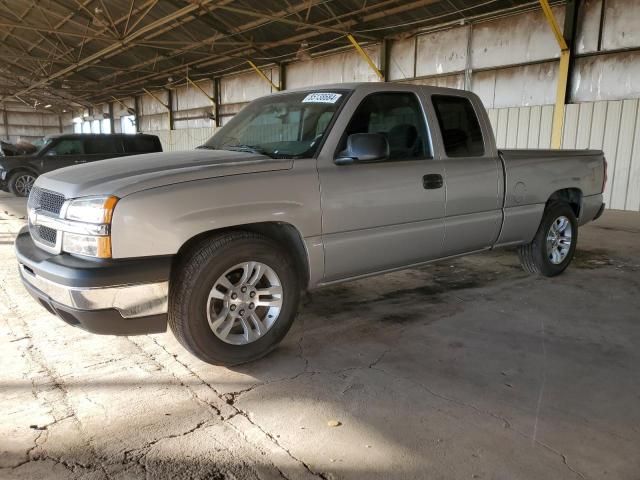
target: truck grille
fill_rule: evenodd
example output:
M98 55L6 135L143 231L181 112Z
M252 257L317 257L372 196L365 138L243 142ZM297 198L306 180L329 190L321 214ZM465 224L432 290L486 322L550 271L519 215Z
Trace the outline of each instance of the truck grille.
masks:
M34 230L40 242L45 243L51 246L55 246L57 238L57 231L49 227L39 225L31 228L32 234Z
M65 201L65 196L51 191L36 187L32 187L27 203L28 211L37 210L56 217L60 214L63 205ZM29 230L32 237L35 242L48 247L56 247L58 233L55 229L41 225L33 225L29 219Z
M30 193L27 205L29 209L35 209L40 210L58 215L60 212L65 200L64 196L60 194L36 187L33 187Z

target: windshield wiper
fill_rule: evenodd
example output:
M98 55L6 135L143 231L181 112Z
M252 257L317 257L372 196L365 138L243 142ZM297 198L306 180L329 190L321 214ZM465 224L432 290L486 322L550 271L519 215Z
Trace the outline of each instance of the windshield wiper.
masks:
M240 144L236 145L226 145L221 148L232 151L248 152L268 156L274 158L271 154L264 149L258 146L251 145L245 144Z

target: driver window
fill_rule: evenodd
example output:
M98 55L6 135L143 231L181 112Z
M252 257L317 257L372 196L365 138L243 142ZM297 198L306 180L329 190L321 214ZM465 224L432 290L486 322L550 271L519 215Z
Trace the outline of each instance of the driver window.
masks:
M83 141L79 139L66 139L60 141L57 145L53 146L47 153L47 155L77 155L84 154Z
M423 111L415 94L398 92L375 93L366 97L358 107L351 120L344 135L339 151L345 148L348 135L359 133L379 133L385 136L389 144L390 160L405 160L431 158L431 153Z

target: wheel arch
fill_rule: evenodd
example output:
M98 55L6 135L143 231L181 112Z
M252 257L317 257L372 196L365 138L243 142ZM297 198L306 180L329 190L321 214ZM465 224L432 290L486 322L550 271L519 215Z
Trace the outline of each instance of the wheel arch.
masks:
M579 188L564 188L556 191L552 193L546 203L545 210L551 204L557 202L561 202L569 204L574 212L577 218L580 218L583 194Z
M188 239L179 249L176 255L172 270L184 255L202 242L214 236L235 231L245 231L259 234L264 236L283 246L286 251L291 254L303 285L305 289L309 286L310 278L310 265L309 254L301 233L294 225L284 222L258 222L224 227L218 229L214 229L202 232Z
M7 177L6 175L7 180L11 178L13 176L18 173L25 172L33 174L36 178L40 175L37 171L37 170L28 166L20 166L12 169L7 172Z

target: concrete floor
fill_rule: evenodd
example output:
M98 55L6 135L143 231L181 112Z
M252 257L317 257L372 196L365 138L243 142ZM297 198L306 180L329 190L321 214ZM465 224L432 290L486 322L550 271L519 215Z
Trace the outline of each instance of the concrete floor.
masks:
M0 199L0 359L1 365L0 478L207 478L216 479L321 478L638 479L640 459L640 214L608 212L597 222L581 230L577 258L565 275L551 279L529 277L523 273L512 250L475 256L317 291L307 298L303 311L281 348L255 365L229 369L204 365L184 351L169 334L127 338L94 336L65 325L35 304L19 284L11 243L23 220L24 202L4 195ZM327 426L332 419L342 423L337 427Z

